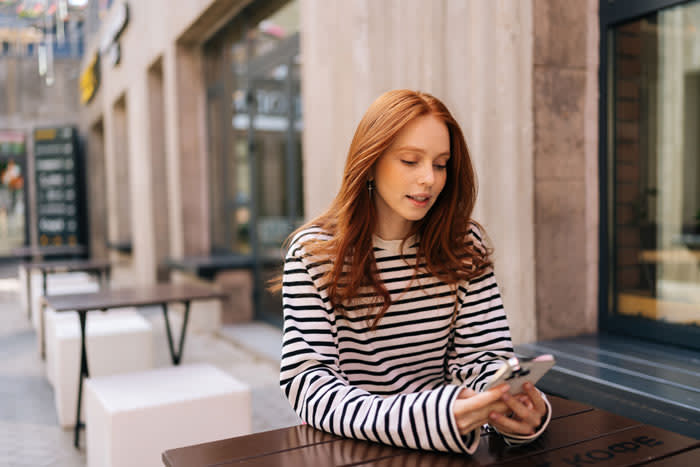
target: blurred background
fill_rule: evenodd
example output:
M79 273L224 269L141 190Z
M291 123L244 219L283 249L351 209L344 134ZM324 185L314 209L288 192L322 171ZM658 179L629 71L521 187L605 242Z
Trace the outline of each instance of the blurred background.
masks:
M368 104L383 91L403 87L431 92L445 101L463 126L479 176L480 190L476 218L483 222L495 248L496 266L517 343L617 328L687 346L697 346L700 297L700 192L697 130L700 83L700 4L695 1L437 1L387 0L375 2L220 0L216 1L4 0L0 2L0 255L8 262L17 246L82 245L89 256L119 260L115 281L151 283L177 277L218 283L236 295L222 315L223 323L260 319L280 325L280 300L265 292L265 281L280 268L282 240L305 220L321 212L336 193L352 132Z
M495 251L495 267L516 344L586 335L632 336L677 350L700 347L700 1L656 0L334 0L0 0L0 261L16 264L21 247L70 246L74 255L112 260L114 284L146 284L169 281L214 283L231 293L213 327L256 321L282 328L281 299L266 291L266 281L281 270L284 238L294 229L323 210L337 192L349 142L366 108L382 92L397 88L419 89L443 99L462 126L480 179L476 219L484 225Z

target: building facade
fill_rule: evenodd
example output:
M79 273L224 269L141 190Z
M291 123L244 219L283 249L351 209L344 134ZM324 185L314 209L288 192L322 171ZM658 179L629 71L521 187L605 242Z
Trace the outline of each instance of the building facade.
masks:
M80 161L79 141L75 138L63 138L64 133L74 135L80 108L77 96L78 72L83 49L84 9L72 3L59 11L46 3L29 6L27 2L0 1L0 262L13 262L30 246L61 246L66 251L83 251L84 217L80 211L82 178L78 177ZM70 167L56 169L58 159L70 159ZM42 158L52 158L41 165L36 162Z
M596 0L450 1L391 0L378 2L211 0L180 2L154 0L147 2L115 1L87 46L82 68L87 85L80 115L81 127L87 138L92 254L120 260L120 281L149 283L174 275L180 280L212 280L235 292L236 298L224 315L226 322L256 317L280 322L280 299L265 292L265 280L279 272L282 240L295 226L321 212L338 190L347 148L364 110L382 92L397 88L420 89L443 99L462 126L480 179L476 218L484 225L494 248L496 271L516 343L598 331L603 294L610 294L606 238L608 192L603 186L608 169L600 155L610 148L600 129L607 78L601 82L602 30L607 7ZM625 24L673 5L659 0L649 10L616 20Z

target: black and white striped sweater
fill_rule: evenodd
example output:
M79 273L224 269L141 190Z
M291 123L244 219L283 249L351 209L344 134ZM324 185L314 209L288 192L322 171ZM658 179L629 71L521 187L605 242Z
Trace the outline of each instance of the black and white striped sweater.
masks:
M283 286L284 332L280 378L281 387L297 414L313 427L338 435L416 449L473 453L479 443L479 429L466 436L459 436L452 405L463 386L479 392L501 362L498 358L512 356L513 352L508 326L496 280L491 271L454 289L429 274L418 274L413 280L416 250L415 240L407 239L402 258L399 252L401 241L386 241L374 237L374 252L380 277L391 294L391 305L375 330L369 330L370 324L361 306L344 316L333 310L320 278L330 264L316 261L304 252L303 243L309 236L324 237L324 233L312 228L301 232L293 239L285 263ZM533 441L548 426L550 409L547 420L535 436L505 436L510 445ZM481 239L473 227L468 240L481 247ZM457 299L459 312L453 329L450 324ZM451 329L454 333L453 344L449 345Z

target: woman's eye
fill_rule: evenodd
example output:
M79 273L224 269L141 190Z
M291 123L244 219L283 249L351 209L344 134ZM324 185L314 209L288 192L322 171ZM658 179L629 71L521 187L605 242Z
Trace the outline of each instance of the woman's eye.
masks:
M412 166L416 165L418 163L414 161L405 160L401 160L401 162L407 165Z
M435 168L439 170L445 170L447 167L446 163L445 165L435 164L437 165L434 165Z

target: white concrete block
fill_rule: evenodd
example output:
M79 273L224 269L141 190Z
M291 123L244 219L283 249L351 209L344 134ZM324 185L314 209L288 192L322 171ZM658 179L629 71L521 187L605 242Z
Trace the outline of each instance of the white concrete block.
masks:
M216 332L220 330L222 323L222 303L220 299L214 300L198 300L191 302L188 324L188 329L197 332ZM179 271L172 271L171 278L173 283L189 283L200 284L206 286L212 286L211 282L202 280L189 274L182 273ZM177 304L170 304L168 312L177 315L181 322L184 315L184 306Z
M197 300L190 303L190 310L188 328L196 332L217 332L221 327L221 317L222 311L221 304L221 300Z
M87 336L86 342L88 365L90 376L102 376L149 369L153 367L153 336L151 323L135 311L114 311L105 313L99 312L91 312L87 320L86 332ZM55 335L52 352L54 395L59 424L64 428L74 426L75 422L80 362L80 330L78 317L74 315L66 319L54 319Z
M133 266L133 262L130 255L121 254L117 252L113 252L110 256L110 260L113 264L111 269L110 280L110 286L114 288L125 288L134 286L136 274L136 270Z
M57 312L47 306L44 311L45 315L45 321L44 330L46 335L45 342L45 358L47 379L52 386L55 384L57 369L56 361L57 341L57 325L68 323L79 333L79 320L77 312ZM142 317L134 307L112 309L105 312L97 310L88 312L89 316L87 321L92 327L92 319L103 320L110 317L115 317L119 319L141 321Z
M99 290L99 283L92 279L85 273L68 273L64 274L57 274L49 276L47 284L47 294L54 295L95 292ZM40 333L40 320L41 300L43 296L43 288L41 275L37 273L32 273L31 299L32 301L32 323L36 331Z
M99 285L94 282L78 282L76 283L50 286L47 293L57 295L66 294L89 293L99 291ZM42 293L40 291L34 303L33 307L32 321L37 334L37 349L41 352L41 344L47 325L47 317L51 318L51 314L46 312L48 307L44 307L44 322L43 329L40 321L42 308L41 303Z
M247 386L220 370L208 364L196 364L155 369L149 371L88 379L85 389L86 413L86 449L88 467L162 466L161 453L169 449L247 434L251 433L251 407L250 390Z
M89 274L82 272L73 272L69 273L65 273L49 274L47 282L47 287L68 283L94 282L94 279ZM30 299L27 287L27 279L28 271L24 264L20 264L18 268L18 279L20 304L23 311L27 312L27 307ZM30 287L32 295L32 303L37 307L37 300L41 297L43 289L43 282L42 275L39 271L33 270L30 276ZM33 307L33 311L39 309Z
M20 305L22 310L26 313L27 311L28 300L27 281L27 270L23 264L18 265L18 289Z

